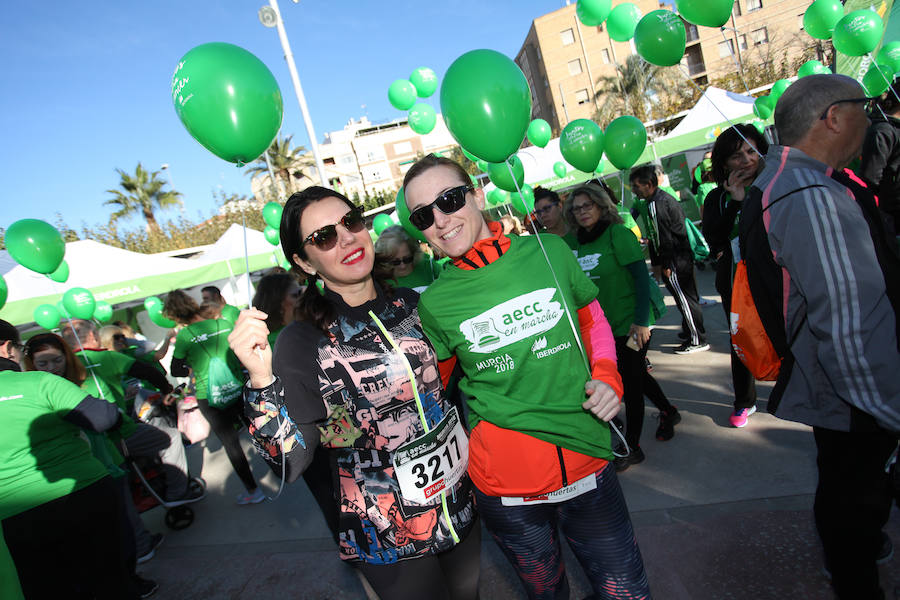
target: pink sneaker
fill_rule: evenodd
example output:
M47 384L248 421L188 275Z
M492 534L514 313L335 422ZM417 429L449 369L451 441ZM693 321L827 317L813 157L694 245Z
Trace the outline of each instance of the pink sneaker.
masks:
M737 428L741 428L747 425L750 415L756 412L756 407L755 405L751 407L735 410L730 417L730 421L731 425Z

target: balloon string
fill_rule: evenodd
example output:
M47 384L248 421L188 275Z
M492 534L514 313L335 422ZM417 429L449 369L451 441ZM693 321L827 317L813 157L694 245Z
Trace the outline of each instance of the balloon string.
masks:
M885 82L888 83L888 88L891 92L894 97L900 102L900 97L896 91L895 91L891 80L889 80L878 64L873 55L869 52L868 56L871 60L876 69L882 77Z
M750 95L750 90L745 80L741 66L738 62L734 48L734 44L727 44L729 48L729 52L737 70L739 76L743 84L748 95ZM727 42L731 41L735 42L738 40L729 40L725 33L725 28L723 25L720 29L723 39Z
M755 146L755 145L746 138L737 128L735 123L730 119L727 116L711 99L707 98L710 103L729 124L743 141L762 159L764 157ZM702 95L704 92L690 76L688 72L684 68L681 64L682 71L691 85L693 85Z
M243 244L244 248L245 267L246 271L247 281L248 307L252 307L252 291L250 279L250 273L248 249L247 235L247 231L244 212L242 211Z

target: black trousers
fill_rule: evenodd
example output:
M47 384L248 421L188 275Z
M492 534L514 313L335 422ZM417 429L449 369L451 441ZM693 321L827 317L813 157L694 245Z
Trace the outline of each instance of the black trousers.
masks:
M839 598L857 600L881 599L885 597L880 588L876 560L881 543L881 532L888 519L893 499L889 479L884 469L887 461L897 444L897 437L883 431L846 432L814 427L814 435L818 451L817 462L819 478L814 505L815 522L824 550L826 565L832 574L832 583Z
M732 378L734 390L734 407L736 411L742 409L751 407L755 405L757 400L755 379L734 351L734 349L730 342L730 333L729 340ZM718 290L721 296L722 304L726 317L726 323L730 324L730 311L731 291L730 286L727 291L720 289Z
M80 490L2 520L3 535L18 572L25 599L74 598L91 597L103 600L133 599L138 597L132 578L134 555L133 550L126 556L124 539L129 536L120 495L112 478L108 476Z
M659 411L668 411L672 407L659 385L647 370L645 360L650 341L639 351L635 351L627 347L628 335L615 337L617 361L617 367L623 381L623 400L626 412L626 427L625 438L630 448L639 446L640 439L644 418L644 395L651 401Z
M699 302L699 297L694 276L693 258L689 255L677 255L670 262L661 264L663 269L671 269L671 274L667 277L663 275L665 287L672 295L683 318L682 325L682 330L691 346L706 343L706 333L704 325L702 312Z
M212 430L222 443L228 458L233 468L241 480L248 492L255 490L257 486L246 457L240 444L238 427L243 425L242 404L241 400L236 401L224 409L213 408L209 404L208 399L202 398L197 398L198 408L209 423Z

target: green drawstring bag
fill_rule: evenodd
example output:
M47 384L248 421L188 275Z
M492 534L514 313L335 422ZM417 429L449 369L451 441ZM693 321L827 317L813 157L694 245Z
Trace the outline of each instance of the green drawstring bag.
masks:
M685 224L687 235L695 261L702 261L709 257L710 252L709 247L704 237L700 231L689 218L685 218Z
M225 362L218 356L210 357L208 368L208 402L210 406L219 409L225 409L242 396L242 384L234 375Z

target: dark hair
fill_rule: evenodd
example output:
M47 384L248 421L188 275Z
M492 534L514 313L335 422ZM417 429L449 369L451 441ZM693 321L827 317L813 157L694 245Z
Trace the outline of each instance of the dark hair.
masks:
M768 143L765 138L752 124L738 124L723 131L716 140L712 149L711 160L712 164L711 171L713 180L719 185L723 185L728 177L726 162L729 157L741 148L745 138L753 142L760 154L765 155L768 150Z
M411 181L426 171L437 166L445 166L449 168L453 171L460 177L461 183L467 184L471 182L469 174L457 163L449 158L436 156L435 154L429 154L416 162L409 170L404 177L403 184L404 190Z
M85 380L87 376L86 370L82 362L77 358L69 345L58 335L51 333L41 333L30 338L25 344L24 359L24 366L26 371L36 371L33 361L34 354L48 348L55 348L63 354L66 361L65 378L71 382L80 386Z
M16 327L4 320L0 319L0 342L11 341L15 342L17 345L20 341L20 335Z
M900 101L898 101L897 96L900 95L900 78L894 79L889 89L876 100L877 105L887 114L891 114L900 109Z
M634 167L630 172L629 177L630 182L638 181L646 184L650 184L658 188L658 173L656 167L651 164Z
M287 273L268 274L261 278L257 284L256 292L252 301L253 306L268 314L266 322L270 332L281 328L284 322L283 305L285 294L296 281L294 277Z
M182 324L188 325L198 316L204 319L210 319L214 317L212 307L205 305L198 305L194 299L182 290L178 289L170 292L166 297L163 310L166 317Z
M537 204L541 200L548 200L554 203L560 203L560 196L555 191L538 186L534 188L533 192L534 196L534 203Z

